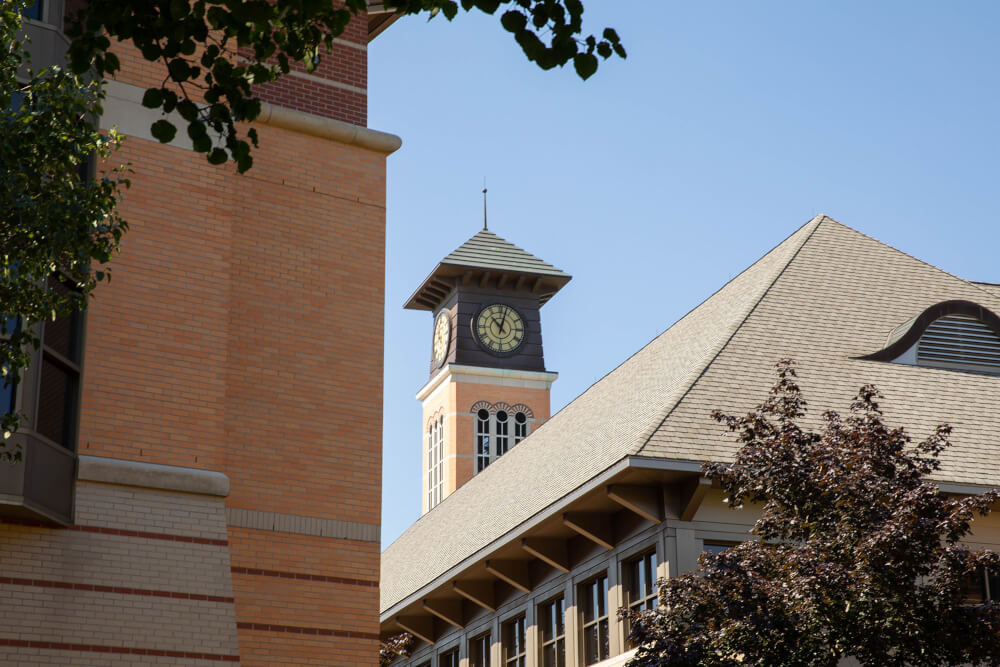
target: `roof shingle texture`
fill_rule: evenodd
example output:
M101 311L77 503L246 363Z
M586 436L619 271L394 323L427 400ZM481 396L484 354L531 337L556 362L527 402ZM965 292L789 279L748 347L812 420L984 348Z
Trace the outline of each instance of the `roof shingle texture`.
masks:
M487 230L483 229L439 262L444 264L496 270L565 277L569 278L570 276L552 265Z
M916 439L930 434L938 423L952 424L954 447L945 453L939 480L995 486L1000 480L995 464L1000 457L1000 377L857 359L884 347L891 331L931 305L953 299L969 300L1000 314L1000 291L948 274L821 215L804 226L555 415L536 432L417 521L382 554L381 608L385 611L460 562L476 554L629 455L688 461L729 460L737 445L709 415L714 408L740 415L760 402L773 382L775 362L785 357L797 360L800 384L813 410L805 421L815 427L824 409L846 411L859 386L874 383L885 395L882 406L890 423L904 426Z

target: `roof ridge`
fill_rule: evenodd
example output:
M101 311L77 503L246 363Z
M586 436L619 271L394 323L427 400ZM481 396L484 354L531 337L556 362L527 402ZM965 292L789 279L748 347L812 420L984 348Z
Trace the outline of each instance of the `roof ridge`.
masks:
M836 225L874 242L888 249L905 256L929 268L974 287L986 294L991 298L996 299L996 295L984 288L980 283L985 284L996 284L983 281L973 281L954 274L898 248L825 215L822 215L823 218Z
M764 287L740 316L735 320L735 324L721 342L707 352L701 365L694 367L689 375L691 381L686 383L686 387L672 403L664 409L659 418L652 421L651 426L637 435L636 443L629 454L637 455L692 390L718 356L722 353L736 334L789 266L823 223L827 221L837 222L830 217L820 214L811 219L730 280L676 322L679 322L716 296L729 285L763 261L784 244L811 225L813 226L793 250L788 259L775 268L774 274Z

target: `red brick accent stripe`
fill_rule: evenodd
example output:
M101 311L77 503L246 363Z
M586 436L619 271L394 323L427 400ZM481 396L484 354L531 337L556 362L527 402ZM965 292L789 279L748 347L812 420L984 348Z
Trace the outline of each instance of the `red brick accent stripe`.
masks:
M5 639L0 638L0 646L23 647L27 648L102 653L141 655L157 656L212 661L239 662L239 655L220 654L127 647L41 641Z
M260 576L264 576L331 583L367 587L378 587L378 581L347 578L305 573L270 570L232 566L230 571L234 574Z
M236 627L241 630L247 630L269 632L313 635L320 636L330 636L344 638L351 638L375 640L379 640L379 635L375 633L336 630L324 628L279 625L262 623L238 622Z
M235 598L150 589L141 589L128 587L97 585L48 580L7 577L0 577L0 584L5 584L29 586L48 588L56 588L98 592L107 592L119 594L149 596L226 603L233 603Z
M59 530L67 530L121 536L164 540L218 546L228 546L229 542L225 539L214 539L180 535L110 528L105 527L77 525L63 526L51 525L38 522L10 519L1 519L0 523L14 525L45 528Z

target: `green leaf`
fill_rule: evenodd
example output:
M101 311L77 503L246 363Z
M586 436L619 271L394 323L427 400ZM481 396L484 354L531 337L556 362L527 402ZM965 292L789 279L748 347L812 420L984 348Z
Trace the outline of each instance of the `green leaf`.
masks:
M514 33L524 29L527 23L527 17L521 12L514 10L509 10L502 15L501 20L502 26L508 31Z
M584 53L575 55L573 61L575 70L581 79L586 80L596 72L598 68L598 58L592 54Z
M162 143L168 143L173 140L176 134L176 127L164 118L153 123L151 127L151 132L154 137Z
M217 147L211 150L207 157L208 162L214 165L224 164L228 160L228 156L225 150Z
M159 89L151 89L146 90L143 96L142 102L142 106L153 109L158 108L163 104L163 92Z

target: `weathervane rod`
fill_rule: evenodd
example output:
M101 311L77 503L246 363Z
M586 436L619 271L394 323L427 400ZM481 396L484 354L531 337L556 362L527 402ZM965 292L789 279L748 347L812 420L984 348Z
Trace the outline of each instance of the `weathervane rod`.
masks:
M484 181L484 186L482 191L483 195L483 230L487 232L487 189L485 185L485 178Z

